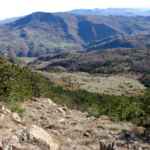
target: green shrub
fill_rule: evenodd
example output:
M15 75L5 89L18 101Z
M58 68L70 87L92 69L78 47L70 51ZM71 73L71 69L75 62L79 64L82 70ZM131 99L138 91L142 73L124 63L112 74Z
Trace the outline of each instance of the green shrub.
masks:
M23 101L30 98L34 96L38 97L42 96L46 96L49 90L49 86L50 82L45 78L39 74L37 73L31 72L29 69L25 68L20 68L19 66L7 63L1 63L0 66L0 100L3 101L9 102L12 101L14 102L19 101Z
M131 121L137 124L142 125L150 125L150 90L147 90L143 96L134 97L122 96L101 95L94 93L90 93L86 91L81 90L75 91L71 91L65 90L61 87L51 85L51 88L49 97L51 97L55 102L63 105L67 105L68 107L78 109L82 111L86 111L91 115L98 116L102 115L106 115L110 116L113 120L120 121Z
M145 74L141 77L140 81L141 79L141 81L145 86L150 88L150 74Z

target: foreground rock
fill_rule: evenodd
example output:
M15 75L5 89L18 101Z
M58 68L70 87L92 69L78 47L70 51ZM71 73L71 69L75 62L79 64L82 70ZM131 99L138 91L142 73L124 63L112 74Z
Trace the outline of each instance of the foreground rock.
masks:
M55 141L53 137L48 134L45 130L35 125L34 125L29 128L20 129L20 130L18 129L15 134L11 135L10 134L6 136L7 137L1 139L1 143L0 148L3 150L32 150L36 149L49 150L57 150L59 149L59 145L58 142Z
M56 150L60 149L59 148L59 145L57 141L51 136L43 129L35 125L33 126L28 130L27 131L28 136L30 141L35 142L41 145L45 145L46 146L45 149Z
M150 150L150 145L147 139L142 138L144 133L144 128L137 127L130 123L116 123L112 122L110 118L103 116L99 118L92 117L88 117L88 114L75 110L69 110L68 108L59 106L54 103L49 99L40 98L40 99L35 98L30 101L25 102L23 106L26 110L21 117L16 114L11 113L11 112L3 107L0 111L0 150Z

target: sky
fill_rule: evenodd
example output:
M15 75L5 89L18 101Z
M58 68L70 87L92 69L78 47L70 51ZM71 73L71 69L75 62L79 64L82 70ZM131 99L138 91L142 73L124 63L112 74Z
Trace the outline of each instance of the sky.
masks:
M83 8L83 9L100 8L150 8L150 0L0 0L0 20L13 17L26 15L36 11L55 12L66 11L74 9L78 9Z

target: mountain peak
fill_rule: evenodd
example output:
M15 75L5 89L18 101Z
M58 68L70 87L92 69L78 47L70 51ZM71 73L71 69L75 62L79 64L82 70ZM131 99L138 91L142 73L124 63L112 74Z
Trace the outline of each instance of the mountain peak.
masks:
M48 17L52 15L52 13L45 12L39 11L38 12L34 12L31 14L29 14L33 17L37 17L39 20L39 18Z
M38 23L44 23L42 22L48 23L55 22L57 20L57 16L54 16L54 14L45 12L35 12L33 13L28 15L24 17L20 18L17 20L9 24L9 26L14 27L22 27L29 24L34 24L34 25Z

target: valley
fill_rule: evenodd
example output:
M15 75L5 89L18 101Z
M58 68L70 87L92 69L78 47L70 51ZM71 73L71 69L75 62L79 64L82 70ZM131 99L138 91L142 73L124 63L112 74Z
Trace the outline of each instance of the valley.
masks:
M50 71L54 70L59 71L85 72L92 73L113 74L128 73L134 73L138 75L139 74L149 73L150 61L150 53L149 49L111 49L103 51L83 52L69 52L53 53L46 55L41 56L36 59L28 64L28 66L37 70L41 70Z

